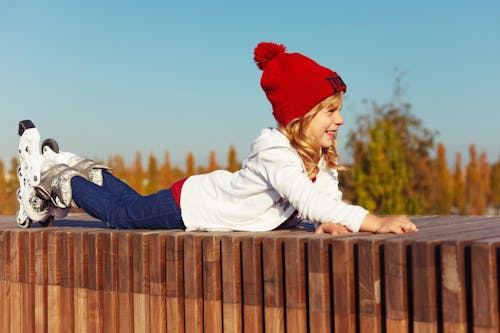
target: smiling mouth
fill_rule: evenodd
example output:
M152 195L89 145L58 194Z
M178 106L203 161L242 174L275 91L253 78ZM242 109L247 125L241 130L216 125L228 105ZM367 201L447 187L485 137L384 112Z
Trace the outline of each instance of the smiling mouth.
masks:
M338 132L334 130L332 131L327 131L329 130L325 131L325 134L330 137L333 138L335 138L337 133Z

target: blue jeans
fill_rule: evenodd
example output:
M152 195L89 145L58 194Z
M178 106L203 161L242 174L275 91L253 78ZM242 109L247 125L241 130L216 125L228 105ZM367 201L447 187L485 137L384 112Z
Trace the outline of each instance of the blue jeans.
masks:
M144 196L139 194L126 184L108 172L103 171L103 185L99 186L81 177L74 177L71 181L73 199L77 205L90 215L105 222L110 228L125 229L185 229L182 219L180 210L172 195L171 190L162 190L152 195Z

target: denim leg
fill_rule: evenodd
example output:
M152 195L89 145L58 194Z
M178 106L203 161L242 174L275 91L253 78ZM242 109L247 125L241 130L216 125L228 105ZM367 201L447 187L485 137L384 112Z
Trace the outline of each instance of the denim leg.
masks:
M105 170L102 170L103 182L102 186L106 191L117 194L122 195L132 195L139 196L140 194L138 193L127 184L113 175L109 172Z
M160 191L154 194L148 196L134 195L121 195L116 193L112 193L97 185L81 177L74 177L71 182L73 194L73 199L79 207L83 208L88 214L103 221L112 228L123 229L185 229L181 216L181 212L172 195L170 189Z

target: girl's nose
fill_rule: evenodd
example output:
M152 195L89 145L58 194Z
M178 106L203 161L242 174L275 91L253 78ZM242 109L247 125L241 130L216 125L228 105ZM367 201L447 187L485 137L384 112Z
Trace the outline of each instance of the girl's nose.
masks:
M335 124L339 125L339 126L344 124L344 120L340 112L336 112L336 117L334 119Z

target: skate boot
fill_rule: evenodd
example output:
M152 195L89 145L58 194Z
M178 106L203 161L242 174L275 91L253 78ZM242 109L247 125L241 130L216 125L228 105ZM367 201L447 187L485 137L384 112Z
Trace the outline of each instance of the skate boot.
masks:
M40 184L42 167L46 159L40 152L39 144L40 136L38 131L31 121L25 120L19 123L19 131L20 139L18 147L18 156L19 166L17 170L17 174L19 182L19 187L17 191L17 198L19 205L19 209L16 215L16 221L19 227L28 228L32 222L39 222L43 226L47 226L51 224L55 217L63 217L68 214L69 209L62 209L53 205L49 200L44 199L37 190L37 186ZM58 150L57 144L53 139L50 143L46 140L42 145L42 151L44 146L52 146L53 150Z
M43 154L57 163L65 164L81 173L85 178L94 183L102 187L103 182L103 178L102 174L103 170L111 171L111 168L103 164L94 161L90 159L84 158L70 152L57 152L53 151L49 145L46 145L43 150Z
M72 199L71 179L76 176L79 176L87 179L85 176L75 169L70 167L65 164L58 164L52 160L46 160L43 166L44 170L41 174L41 179L39 185L35 187L38 196L44 200L52 202L53 205L61 209L66 209L72 207L78 207Z

